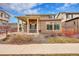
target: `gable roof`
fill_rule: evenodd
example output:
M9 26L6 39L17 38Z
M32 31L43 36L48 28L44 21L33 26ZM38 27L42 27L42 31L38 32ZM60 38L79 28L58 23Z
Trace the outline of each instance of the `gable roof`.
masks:
M59 12L56 16L56 18L61 14L79 14L79 12Z

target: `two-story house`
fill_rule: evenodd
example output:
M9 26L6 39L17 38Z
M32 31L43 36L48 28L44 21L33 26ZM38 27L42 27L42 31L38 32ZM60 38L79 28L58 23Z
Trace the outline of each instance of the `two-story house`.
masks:
M57 19L61 19L62 25L62 32L68 35L72 34L76 34L79 33L79 12L63 12L58 14L54 17Z
M60 12L62 13L58 13L55 17L55 19L63 19L61 21L63 22L74 18L77 17L79 17L79 12Z
M10 18L10 14L9 16L8 12L1 10L0 11L0 33L5 33L6 32L6 28L8 31L7 26L8 26L8 22Z

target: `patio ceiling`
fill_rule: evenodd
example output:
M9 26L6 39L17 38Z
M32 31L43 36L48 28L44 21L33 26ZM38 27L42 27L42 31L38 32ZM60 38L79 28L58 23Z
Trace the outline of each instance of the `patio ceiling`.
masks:
M35 19L34 20L41 17L37 16L17 16L19 17L15 17L18 18L20 20L25 21L23 22L27 22L27 19L31 19L29 20L33 19L31 20Z

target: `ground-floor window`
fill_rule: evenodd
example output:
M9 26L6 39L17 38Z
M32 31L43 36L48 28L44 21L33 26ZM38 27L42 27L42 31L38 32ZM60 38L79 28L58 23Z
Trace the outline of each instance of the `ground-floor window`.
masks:
M60 30L60 24L54 24L54 30Z
M52 24L47 24L47 30L52 30Z

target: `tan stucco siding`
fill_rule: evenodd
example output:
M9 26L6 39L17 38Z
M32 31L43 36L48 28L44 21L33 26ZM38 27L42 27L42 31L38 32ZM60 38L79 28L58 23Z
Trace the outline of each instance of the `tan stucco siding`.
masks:
M78 17L79 17L79 14L75 14L74 13L73 18Z

